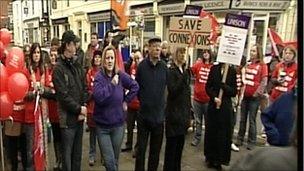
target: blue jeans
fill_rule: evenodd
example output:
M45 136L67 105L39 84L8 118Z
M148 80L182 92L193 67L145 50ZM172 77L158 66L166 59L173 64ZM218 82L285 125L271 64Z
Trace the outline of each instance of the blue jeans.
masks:
M90 143L89 141L90 144L89 151L89 160L91 160L95 161L96 159L96 138L97 140L96 131L96 127L89 127L90 135L89 134L90 141L89 139ZM100 153L102 153L101 150L100 148Z
M76 126L67 128L61 128L62 143L63 149L62 147L63 153L63 166L62 166L64 171L80 171L81 169L82 151L82 147L83 127L83 123L79 122Z
M256 137L257 133L256 128L256 116L260 105L259 98L255 97L244 97L244 98L241 105L241 112L240 125L238 135L238 141L243 142L246 130L246 126L248 114L249 116L249 125L248 140L248 144L250 144L255 145L256 141Z
M34 171L34 159L33 161L34 156L33 153L34 153L33 149L34 143L34 124L23 124L23 132L25 133L26 149L26 169L23 170L30 171Z
M118 171L118 168L119 156L124 135L124 126L116 127L117 128L112 128L106 129L108 128L102 128L97 125L96 126L96 133L99 145L102 152L102 156L103 156L105 162L105 166L107 171Z
M205 118L207 112L208 104L209 103L202 103L195 100L193 100L193 106L195 121L195 127L196 125L195 134L195 139L200 140L201 140L202 128L203 121L203 117ZM206 119L205 120L206 122Z

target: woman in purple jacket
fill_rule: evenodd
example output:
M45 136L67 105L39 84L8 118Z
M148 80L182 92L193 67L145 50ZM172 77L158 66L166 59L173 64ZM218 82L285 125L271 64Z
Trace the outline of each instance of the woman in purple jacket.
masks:
M123 72L120 72L118 67L116 63L117 55L116 51L114 47L110 45L105 48L102 55L102 66L100 72L96 75L93 87L93 97L95 101L95 105L93 114L93 118L96 124L96 131L97 137L103 157L104 157L105 165L107 171L118 171L118 161L124 134L124 126L125 116L124 111L128 110L127 109L127 105L137 94L139 87L136 81L132 79L129 75ZM129 92L125 95L124 94L126 88Z

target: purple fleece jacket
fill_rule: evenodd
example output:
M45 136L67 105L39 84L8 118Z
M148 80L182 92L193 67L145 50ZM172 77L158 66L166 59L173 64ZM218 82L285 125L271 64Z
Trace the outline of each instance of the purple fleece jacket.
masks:
M107 75L102 71L97 73L94 81L93 92L93 96L95 103L93 115L93 118L96 124L102 128L112 128L121 126L124 124L125 116L123 110L123 101L129 103L137 94L139 87L136 81L131 78L128 74L119 71L119 84L114 86L111 82L112 78ZM124 94L124 89L130 90L125 96Z

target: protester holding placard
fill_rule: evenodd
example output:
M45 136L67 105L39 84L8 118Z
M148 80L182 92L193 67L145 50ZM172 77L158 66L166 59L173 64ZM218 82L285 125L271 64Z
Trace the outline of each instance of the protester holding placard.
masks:
M267 80L268 72L267 65L263 61L262 47L259 45L253 45L250 51L250 62L246 68L245 75L245 81L244 83L246 87L245 89L244 96L241 106L241 115L240 124L236 146L242 146L246 130L247 117L249 116L249 128L248 139L247 150L251 150L255 147L257 134L256 127L256 117L260 104L260 99L263 95L267 84Z
M232 104L231 97L236 96L237 92L236 72L235 67L229 66L225 84L221 81L224 73L224 66L229 64L219 63L219 64L212 66L209 74L206 86L206 91L210 99L208 106L206 121L205 132L204 153L207 166L212 168L221 169L221 164L229 165L231 153L231 128L232 108ZM218 96L221 88L223 91L223 95L221 99ZM220 106L220 108L217 107Z
M203 54L202 61L199 61L194 64L191 68L192 74L193 74L195 78L194 91L193 106L195 119L195 124L196 128L195 131L195 135L193 138L191 145L196 147L199 143L201 139L203 120L203 116L205 119L205 123L206 121L206 115L207 111L208 103L210 99L205 90L205 88L210 70L213 64L212 63L212 56L210 48L209 50L203 50Z

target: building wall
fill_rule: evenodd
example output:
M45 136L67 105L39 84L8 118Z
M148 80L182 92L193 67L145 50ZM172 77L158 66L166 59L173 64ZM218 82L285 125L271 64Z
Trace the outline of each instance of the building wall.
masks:
M296 0L292 0L289 8L281 15L276 28L277 28L278 33L284 41L293 41L297 40L297 2Z
M109 10L110 8L110 1L106 0L87 0L89 1L81 0L76 1L72 0L68 0L64 1L57 0L57 9L52 9L51 19L56 19L64 17L68 17L68 21L70 25L70 29L74 31L78 36L82 38L82 48L85 49L90 42L91 24L88 18L88 13ZM296 29L297 20L296 22L297 15L296 10L297 3L296 0L292 0L291 5L286 11L282 13L280 18L277 24L277 30L284 40L294 40L297 34ZM129 3L130 6L149 3L153 2L153 11L155 22L155 34L163 38L165 30L163 26L164 22L164 16L159 14L158 13L158 1L148 0L143 1L137 0L130 0ZM59 39L65 30L63 25L59 25ZM184 0L185 4L190 4L192 0ZM51 38L54 34L54 30L51 26ZM224 21L224 18L219 18L219 20ZM81 35L78 35L80 29L81 31ZM81 26L79 26L78 22L81 22Z
M8 9L9 3L12 1L10 0L1 0L0 11L0 28L6 27L6 28L10 27L8 26L9 22L8 13Z
M70 25L70 29L74 31L74 33L80 37L82 37L82 41L81 44L83 49L86 50L89 43L90 43L91 25L91 24L88 18L88 13L89 13L108 10L110 9L110 1L108 0L90 0L86 1L82 0L74 1L76 0L62 1L57 0L57 9L52 9L52 11L51 20L60 18L67 17ZM130 6L144 4L153 2L153 0L147 0L143 1L137 0L130 0L128 5ZM59 25L59 37L60 39L62 35L65 30L64 30L62 25ZM51 36L52 38L54 34L53 25L51 25ZM79 28L79 22L81 22L81 28ZM79 35L79 29L81 29L81 35Z
M13 4L13 17L14 37L13 36L15 45L19 46L23 46L23 20L22 18L23 10L21 1L14 1Z

